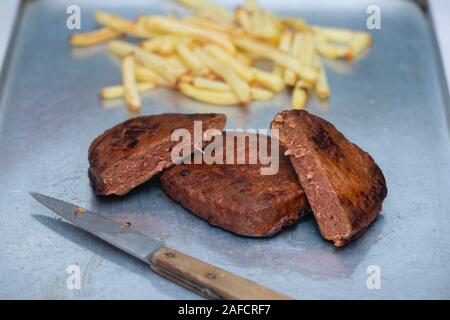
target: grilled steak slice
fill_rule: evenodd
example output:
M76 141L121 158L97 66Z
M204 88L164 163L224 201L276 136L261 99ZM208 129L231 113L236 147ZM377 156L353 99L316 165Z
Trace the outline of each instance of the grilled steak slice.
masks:
M193 136L194 121L202 121L202 130L205 131L210 128L221 130L225 127L226 116L222 114L163 114L132 118L106 131L94 140L89 149L89 176L97 194L102 195L124 195L132 189L148 180L157 173L173 165L171 158L171 149L180 142L171 141L171 135L174 130L182 128L187 129Z
M279 137L281 144L285 147L303 188L305 192L322 234L325 239L332 240L337 247L343 246L350 240L362 234L369 225L377 216L381 209L383 201L387 194L387 189L384 177L381 171L369 154L350 142L330 123L303 110L292 110L278 113L272 122L272 129L279 129Z
M166 193L174 200L180 203L184 207L211 224L240 235L259 237L271 236L281 230L284 225L294 224L309 207L306 198L288 158L283 155L283 151L279 152L279 168L276 174L270 175L261 175L260 168L269 166L258 156L251 165L249 160L250 150L254 150L257 155L256 149L249 149L249 143L245 143L245 164L226 164L227 150L226 135L233 135L234 145L229 147L230 153L234 151L234 159L237 159L238 144L237 133L228 132L223 134L224 147L216 151L215 157L223 159L223 164L181 164L163 172L161 176L161 184ZM269 137L259 135L268 139L267 144L268 155L270 155L271 141Z

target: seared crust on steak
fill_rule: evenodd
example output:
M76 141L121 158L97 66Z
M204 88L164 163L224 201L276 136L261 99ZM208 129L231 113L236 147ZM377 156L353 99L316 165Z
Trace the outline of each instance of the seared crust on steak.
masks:
M332 240L335 246L344 246L350 239L360 236L380 212L383 201L387 194L387 189L385 179L380 169L369 154L365 152L356 145L350 142L330 123L303 110L291 110L279 112L271 123L272 129L278 129L280 142L285 147L305 192L322 234L325 239Z
M157 173L173 165L171 158L171 149L179 142L171 140L171 135L174 130L183 128L189 130L193 136L194 121L202 121L202 131L212 128L222 130L226 122L226 116L222 114L212 114L166 114L137 117L121 123L106 131L94 140L89 149L89 176L96 193L100 195L124 195L132 189L148 180Z
M217 158L223 159L223 164L181 164L163 172L161 176L161 184L166 193L174 200L178 202L184 207L211 224L240 235L259 237L271 236L281 230L283 226L294 224L309 207L304 193L298 182L296 175L287 157L283 156L283 150L279 155L279 171L273 175L261 175L260 169L269 165L262 165L259 156L255 164L248 164L250 151L249 144L245 145L246 164L225 164L227 145L225 135L236 134L229 132L223 134L225 146L216 153ZM234 158L236 161L237 149L236 138L234 138ZM270 156L271 141L269 137L262 136L268 139L267 148Z

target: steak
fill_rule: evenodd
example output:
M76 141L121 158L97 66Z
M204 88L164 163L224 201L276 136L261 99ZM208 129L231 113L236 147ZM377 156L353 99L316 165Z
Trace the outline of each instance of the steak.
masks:
M386 182L382 172L370 155L348 140L330 123L303 110L291 110L278 113L272 122L271 127L279 130L278 136L297 173L300 183L304 190L323 237L328 240L332 240L337 247L343 246L353 238L360 236L375 219L381 210L382 202L387 194Z
M194 121L202 121L202 127L204 131L211 128L222 130L226 122L226 116L222 114L214 114L166 114L137 117L126 121L113 127L102 134L93 141L89 149L89 176L96 193L100 195L124 195L132 189L148 180L153 176L164 169L172 166L171 153L173 147L180 142L171 141L171 135L174 130L183 128L188 130L193 136ZM192 145L195 139L191 139L191 148L194 152Z
M279 158L279 168L275 175L261 175L261 168L270 166L256 153L258 148L250 149L250 143L241 144L242 149L238 149L238 133L227 132L223 134L224 148L216 148L214 154L217 159L222 159L223 164L216 163L184 164L178 165L163 172L161 176L161 184L166 193L174 200L178 202L184 207L211 224L240 235L259 237L271 236L281 230L283 226L295 223L309 208L306 198L288 158L283 155L283 151L277 150ZM235 160L234 164L226 164L228 145ZM238 150L242 150L241 156L245 153L245 164L237 164ZM258 135L267 139L267 151L269 156L272 142L269 137ZM227 138L230 134L235 136L230 139L235 142L230 147ZM250 157L253 153L255 160L251 165ZM247 140L249 136L259 137L255 134L247 134ZM213 143L217 142L217 135Z

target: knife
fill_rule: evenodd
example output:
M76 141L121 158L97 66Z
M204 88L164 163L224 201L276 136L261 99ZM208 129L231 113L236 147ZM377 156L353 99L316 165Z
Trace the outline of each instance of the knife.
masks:
M130 228L128 224L122 224L80 207L48 196L32 192L31 195L40 203L80 228L88 232L144 262L150 265L151 270L171 281L207 298L214 299L279 300L286 300L291 298L219 268L165 246L163 242L151 238Z

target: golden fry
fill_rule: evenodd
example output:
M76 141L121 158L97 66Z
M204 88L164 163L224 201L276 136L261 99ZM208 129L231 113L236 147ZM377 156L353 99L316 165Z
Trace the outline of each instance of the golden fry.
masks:
M320 42L316 42L315 46L317 53L322 56L327 58L334 59L347 59L352 57L352 53L351 49L347 46L340 45L329 43L331 42L324 42L318 41Z
M300 79L296 84L293 90L292 97L291 107L294 109L304 109L310 92L312 90L312 86L311 82L306 81L302 79Z
M139 62L158 73L161 76L168 82L170 86L174 86L176 83L178 70L175 70L172 66L168 64L166 59L152 53L146 51L134 45L124 41L114 40L109 43L108 48L111 52L120 56L126 55L130 53L134 53L137 60Z
M309 81L316 81L318 74L316 69L308 66L303 65L300 61L291 55L283 52L271 46L261 42L245 37L235 37L233 39L236 45L243 49L248 51L253 52L259 55L272 60L277 63L296 72L299 76Z
M202 89L199 89L189 84L183 82L179 84L180 91L185 95L196 100L213 104L224 105L236 105L240 102L238 98L233 91L214 91Z
M301 19L302 18L290 17L286 17L281 19L282 23L292 29L292 30L301 32L308 31L309 29L308 25L305 20Z
M269 100L273 98L274 94L272 91L266 90L265 89L252 87L251 90L251 94L253 99L255 100L264 101Z
M166 56L173 54L175 51L175 41L173 37L169 36L163 36L162 39L162 41L158 50L159 54Z
M319 70L319 75L315 88L316 93L318 97L322 100L326 99L330 96L331 92L329 86L326 73L322 63L319 57L315 55L315 62Z
M302 34L299 32L295 32L293 35L291 44L289 50L289 52L292 56L300 58L300 51L302 43ZM297 80L297 76L295 72L292 70L288 68L284 70L284 80L286 84L286 85L293 86L295 85Z
M179 58L178 55L170 55L172 56L165 57L165 59L168 65L173 69L177 76L178 77L180 77L182 75L183 75L189 71L188 69Z
M212 14L212 15L216 15L228 21L232 21L233 19L233 13L229 11L225 8L218 5L212 2L204 0L175 0L178 2L184 5L193 9L200 9L208 12Z
M180 41L179 40L176 44L176 50L182 62L191 70L196 74L201 75L205 75L208 71L208 70L201 61L191 50L184 42Z
M232 69L225 64L213 57L207 53L201 50L197 50L197 54L201 56L201 59L210 70L219 75L229 84L238 97L242 104L246 104L250 103L251 97L250 92L250 88L247 82L240 78L238 74Z
M248 66L252 65L253 62L251 58L247 55L241 52L237 52L235 56L236 59L242 64Z
M123 86L121 85L116 85L114 86L109 86L104 88L100 90L99 95L102 99L115 99L124 97L125 91ZM137 89L139 93L142 93L153 89L157 86L153 83L147 82L148 83L142 82L141 83L137 83Z
M281 76L270 72L265 71L255 68L252 69L255 75L255 82L259 84L265 88L269 89L275 92L277 92L283 89L285 85Z
M216 45L206 45L205 48L206 51L220 61L231 68L243 79L248 82L253 81L255 76L251 68L243 64L238 60L220 47Z
M232 90L229 84L222 81L208 79L203 77L195 77L192 82L195 87L201 89L206 89L216 91L232 91Z
M69 36L69 41L71 45L76 46L89 46L97 44L120 37L121 33L107 27L103 27L92 32L86 33L76 33Z
M156 37L149 40L143 41L139 44L140 47L150 52L157 52L160 47L162 43L163 38L161 37Z
M349 44L352 39L353 39L355 31L349 29L324 27L314 26L313 29L315 32L321 35L327 39L328 41L346 44Z
M133 36L139 37L144 36L137 27L136 23L130 20L104 12L98 11L95 13L96 21L100 24L110 28L118 32L127 34Z
M313 34L309 32L305 32L302 36L302 40L300 42L298 52L297 54L301 62L305 65L310 66L314 66L315 46L315 41L314 36Z
M291 31L284 31L281 35L280 40L278 45L278 49L283 52L289 52L291 46L293 34ZM278 76L283 77L284 73L284 67L279 64L275 63L273 68L272 73Z
M135 72L135 59L133 53L125 56L122 62L122 83L124 90L124 94L126 103L129 110L135 112L139 112L141 108L141 103L138 90L136 83Z
M220 24L213 21L198 17L192 16L187 16L181 20L189 24L215 31L225 33L229 32L229 26L225 26Z
M165 79L157 73L153 71L153 70L146 67L140 66L138 63L135 67L135 74L137 81L154 83L158 85L166 86L170 86L166 79Z
M370 34L368 33L360 32L356 32L350 42L351 58L355 59L356 58L360 56L364 51L370 47L372 42L372 38Z

